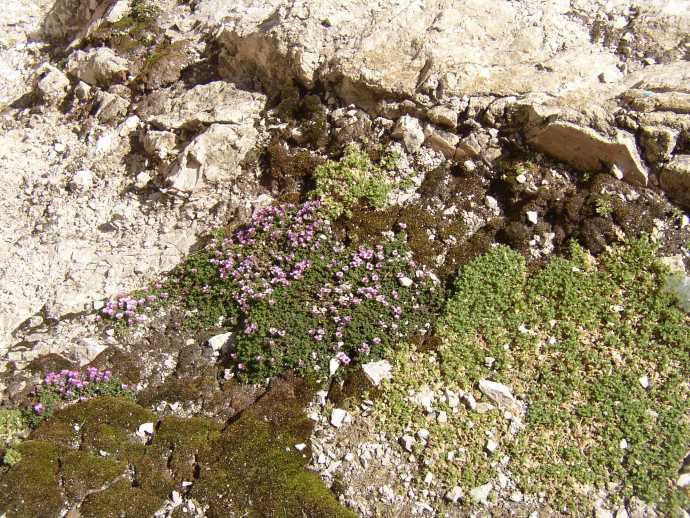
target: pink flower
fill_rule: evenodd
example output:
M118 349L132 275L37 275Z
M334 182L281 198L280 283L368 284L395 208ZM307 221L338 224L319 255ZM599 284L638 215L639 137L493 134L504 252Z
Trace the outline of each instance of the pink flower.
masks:
M336 359L343 365L348 365L351 361L351 360L348 356L348 355L343 352L340 352L336 354Z

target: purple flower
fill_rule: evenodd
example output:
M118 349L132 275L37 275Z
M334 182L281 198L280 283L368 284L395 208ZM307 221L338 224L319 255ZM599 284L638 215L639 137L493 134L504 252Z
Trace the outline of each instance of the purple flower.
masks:
M34 413L39 414L43 413L44 407L41 403L35 403L32 408L34 412Z
M336 359L343 365L348 365L351 361L351 360L348 355L343 352L340 352L336 354Z

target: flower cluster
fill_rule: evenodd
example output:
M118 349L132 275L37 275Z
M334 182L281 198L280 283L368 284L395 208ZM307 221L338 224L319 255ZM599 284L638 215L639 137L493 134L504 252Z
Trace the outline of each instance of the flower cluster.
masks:
M413 333L428 332L437 293L435 276L416 264L406 244L406 234L402 231L383 236L378 244L349 247L336 239L318 200L299 206L287 204L272 206L257 212L251 224L234 235L215 242L211 263L218 268L218 277L227 282L226 289L240 309L243 332L238 335L232 359L240 377L263 378L294 368L306 373L324 372L330 359L335 358L342 365L376 358L384 346L391 345Z
M84 400L99 396L110 396L131 397L128 387L112 376L112 372L108 370L101 370L89 366L84 372L64 369L60 371L47 373L41 385L36 387L34 401L30 406L29 417L30 422L34 425L38 424L41 420L51 415L57 406L67 403Z
M136 323L145 321L146 317L144 312L151 311L155 303L169 298L169 292L162 291L162 285L158 282L149 293L141 294L137 297L123 295L109 299L101 310L101 316L115 320L124 322L130 325Z

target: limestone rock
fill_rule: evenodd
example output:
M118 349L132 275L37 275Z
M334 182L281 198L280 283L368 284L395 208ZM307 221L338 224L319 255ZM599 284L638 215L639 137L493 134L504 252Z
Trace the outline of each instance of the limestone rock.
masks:
M103 9L105 5L110 3L110 0L57 0L54 4L44 20L43 29L43 34L50 40L59 43L64 43L68 42L88 25L94 15L99 8Z
M126 60L118 56L110 49L106 47L101 47L84 52L80 50L74 52L70 57L67 64L67 70L70 75L93 86L107 86L115 82L121 82L126 79L129 69L129 65Z
M392 367L390 363L385 360L374 362L370 362L362 365L362 368L368 380L376 387L380 384L382 380L386 379L388 380L392 378Z
M241 125L246 124L253 124L254 119L258 117L265 104L265 96L238 89L233 84L221 81L216 81L206 84L196 86L179 94L163 91L157 92L147 99L139 108L140 117L157 129L163 130L184 129L197 129L206 125L217 123Z
M470 496L474 502L484 505L488 504L488 498L493 488L492 482L487 484L473 488L470 492Z
M442 153L447 158L453 158L456 152L456 148L460 140L460 139L456 134L440 129L430 124L425 127L424 133L431 148Z
M662 188L666 191L670 198L686 209L690 209L690 155L676 155L662 170L660 176L660 183Z
M236 180L241 172L241 164L248 152L253 148L257 134L253 126L238 126L226 124L213 124L204 132L195 138L180 154L166 178L170 186L176 190L189 192L201 187L205 182L229 181Z
M168 131L162 131L150 130L142 137L142 144L146 152L151 156L162 160L175 153L176 143L176 137L175 133Z
M642 126L641 131L640 140L647 160L654 163L665 161L670 159L676 145L680 131L660 126Z
M44 102L51 104L59 104L64 100L70 87L70 82L66 75L60 70L47 63L38 70L38 75L36 79L35 88L36 92Z
M409 153L413 153L419 150L423 144L425 139L425 135L419 120L408 115L403 115L398 121L392 133L393 137L402 138L404 144Z
M427 115L432 122L451 130L455 130L458 122L458 113L453 109L442 106L435 106L427 112Z
M639 155L634 137L630 134L622 130L616 130L614 138L609 138L590 128L569 122L555 121L533 129L527 133L528 142L540 151L566 162L583 171L594 171L601 170L602 164L615 165L622 171L625 180L630 183L640 185L647 185L648 172Z
M98 120L103 123L117 123L126 115L130 104L128 100L114 94L104 91L99 91L96 97L99 106L95 115Z
M505 385L485 379L479 381L479 389L503 411L507 411L516 416L518 416L524 413L524 403L515 398L510 389Z

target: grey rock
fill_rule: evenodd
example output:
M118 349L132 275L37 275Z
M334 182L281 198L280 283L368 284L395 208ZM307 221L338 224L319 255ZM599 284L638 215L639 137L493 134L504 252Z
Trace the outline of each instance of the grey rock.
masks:
M47 64L38 69L35 85L36 92L44 102L57 105L63 101L66 97L70 86L70 82L66 75L60 70L48 64Z
M443 106L435 106L428 111L427 115L432 122L451 130L455 130L458 122L458 115L456 111L450 108Z
M413 153L417 152L424 143L425 137L421 124L418 119L405 114L404 116L400 117L391 135L396 138L401 138L408 152Z
M377 388L383 379L388 380L392 379L392 365L386 360L383 360L375 362L370 362L362 365L362 369L368 380Z
M646 157L649 162L656 163L666 161L670 159L676 146L680 131L662 126L642 126L640 133L640 141Z
M494 402L502 411L507 411L516 416L523 414L525 410L523 403L515 398L510 389L505 385L485 379L479 381L479 388L481 392Z
M661 186L671 199L675 201L685 209L690 209L690 155L677 155L667 164L663 168L660 175L660 182Z
M118 56L110 49L106 47L99 47L85 52L80 50L74 52L70 57L67 64L67 70L70 75L93 86L97 86L106 87L115 82L121 82L126 79L129 69L129 63L124 59Z
M429 124L424 128L424 133L426 137L426 141L431 148L442 153L447 158L454 158L460 138L455 134L444 130Z

